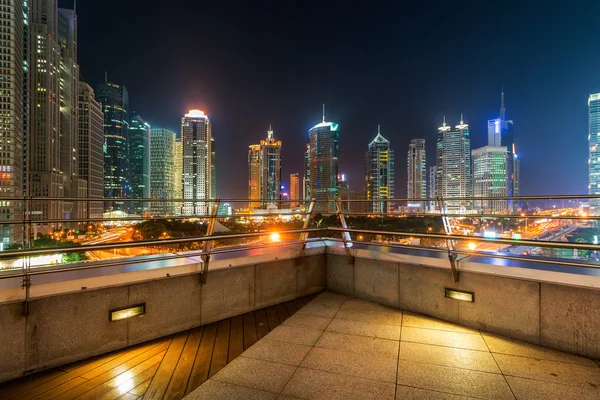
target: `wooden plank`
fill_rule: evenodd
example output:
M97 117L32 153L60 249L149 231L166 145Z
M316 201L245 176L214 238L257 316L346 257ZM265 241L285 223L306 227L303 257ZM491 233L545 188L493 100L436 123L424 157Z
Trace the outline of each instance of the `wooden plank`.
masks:
M9 398L13 393L24 392L60 376L64 374L65 372L58 369L50 369L42 372L29 375L7 382L0 384L0 399Z
M121 383L117 383L111 390L107 392L103 395L97 398L100 400L111 400L123 398L122 397L123 394L138 387L141 383L146 382L149 384L152 378L155 374L161 362L159 361L149 368ZM137 398L137 396L131 395L133 396ZM122 382L123 378L120 379ZM118 378L122 376L120 375Z
M146 391L152 379L151 378L136 387L128 392L129 393L133 395L141 397Z
M269 324L267 318L266 313L264 309L259 309L261 310L256 310L254 314L255 316L256 325L257 329L257 339L259 340L269 333L270 329L269 328Z
M87 382L87 380L80 377L75 377L75 378L46 392L35 398L36 400L38 399L42 400L43 399L52 399L56 397L61 395L61 394L81 385Z
M178 400L184 397L186 389L194 362L201 342L202 334L202 328L198 327L190 331L189 336L176 367L164 397L166 399L176 399Z
M208 377L213 351L216 337L217 323L213 323L204 327L202 338L190 377L185 394L187 394L208 379Z
M297 298L293 300L293 301L297 309L300 310L304 305L304 303L300 300L302 299Z
M117 399L122 400L135 400L139 399L139 397L130 393L126 393Z
M281 323L282 323L287 319L288 319L290 315L289 314L287 311L287 310L283 304L277 304L275 307L277 311L278 316Z
M294 315L298 310L298 309L292 301L287 301L289 302L284 303L284 305L290 316Z
M94 393L102 394L111 388L103 384L112 380L113 379L139 365L145 363L143 371L153 365L153 363L160 362L170 344L169 342L165 342L159 346L153 348L146 352L141 354L136 357L109 370L89 380L84 384L77 387L67 392L60 396L60 400L71 400L80 396L87 395L88 392L98 389ZM104 387L104 391L96 388L100 386ZM147 360L153 360L150 362Z
M165 393L178 361L180 357L188 337L190 331L187 331L176 334L163 359L143 398L146 399L162 399Z
M231 318L230 338L229 341L228 362L230 362L242 353L244 349L244 321L242 316L240 315Z
M257 342L257 332L255 323L254 312L249 312L243 315L244 325L244 350L247 349Z
M266 314L269 325L269 329L270 331L274 329L281 324L277 312L276 308L274 306L270 306L265 309Z
M230 325L230 319L219 321L218 325L216 337L211 363L210 365L209 378L221 369L227 364L227 358L229 341Z

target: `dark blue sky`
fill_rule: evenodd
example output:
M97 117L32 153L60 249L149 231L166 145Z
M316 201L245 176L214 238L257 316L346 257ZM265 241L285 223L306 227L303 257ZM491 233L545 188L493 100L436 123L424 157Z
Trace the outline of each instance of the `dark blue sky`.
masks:
M340 124L340 170L350 177L351 187L361 191L364 173L364 154L380 123L382 134L390 140L396 152L396 196L406 195L406 151L410 139L419 137L428 139L428 164L433 164L435 132L445 114L449 123L458 123L461 111L470 127L473 148L487 144L486 120L499 115L501 85L505 87L507 118L515 120L515 140L521 161L521 194L578 194L587 192L587 96L600 90L600 32L597 21L600 10L599 1L576 1L562 7L541 1L422 1L404 5L399 2L251 2L132 0L79 1L79 62L83 79L93 85L103 80L106 69L110 80L128 87L132 109L138 112L153 126L179 130L180 118L188 108L201 108L210 116L217 145L217 193L222 197L247 197L247 147L265 136L269 123L283 143L283 174L286 185L291 172L302 172L302 157L308 129L321 120L321 104L325 102L327 119Z

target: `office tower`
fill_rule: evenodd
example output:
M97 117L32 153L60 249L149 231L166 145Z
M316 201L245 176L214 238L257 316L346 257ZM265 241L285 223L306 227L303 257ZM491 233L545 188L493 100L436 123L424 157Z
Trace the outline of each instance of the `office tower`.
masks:
M378 125L378 132L376 136L369 145L365 160L365 191L366 199L371 201L368 206L370 210L375 213L387 213L392 212L393 208L392 202L383 200L394 199L394 151L390 147L390 142L381 135L380 130Z
M212 148L214 143L212 139L210 119L202 110L190 110L182 119L181 132L183 163L182 161L183 173L183 200L193 200L184 202L182 211L183 215L206 215L212 208L213 203L198 201L199 200L208 200L214 198L214 171L213 164L216 158Z
M428 197L431 199L436 199L437 195L436 191L437 169L437 165L434 165L429 168L429 186L428 184L429 192ZM437 204L436 205L436 200L430 200L429 204L429 208L431 211L435 211Z
M465 213L471 209L471 200L459 200L453 201L452 198L463 198L472 197L471 154L470 142L468 125L464 123L461 114L461 122L453 129L445 123L445 116L443 124L438 130L436 149L436 162L437 166L436 185L436 195L443 198L445 207L449 213Z
M103 108L104 120L104 197L109 198L129 198L131 194L131 188L129 178L129 158L128 137L129 117L128 110L129 102L127 89L123 86L106 81L97 85L96 94L96 99L101 102ZM125 210L125 202L105 202L105 210L109 211L116 210Z
M152 129L150 133L150 197L158 199L177 199L175 191L176 152L176 133L166 129ZM159 202L151 202L150 209L152 215L172 215L175 211L176 204L170 202L163 201Z
M86 196L90 199L94 198L101 199L104 197L104 155L103 151L104 139L104 117L102 111L102 106L99 102L95 100L94 91L91 86L84 82L79 82L79 89L78 120L79 129L78 146L78 162L79 166L78 171L79 177L87 182L87 192ZM87 208L90 218L102 218L103 214L103 202L99 201L88 201Z
M217 194L216 187L216 152L215 139L212 135L211 138L211 171L210 169L211 177L211 184L210 188L211 192L211 198L216 198L216 192Z
M304 155L304 165L303 188L303 199L308 202L312 201L310 194L310 143L308 143L305 150ZM308 208L308 203L305 203L307 206Z
M3 94L0 98L0 166L0 197L22 197L26 174L28 118L29 100L29 78L30 70L29 66L28 37L28 22L29 15L28 0L13 0L3 2L6 6L0 16L0 25L4 27L0 47L4 64L0 70L0 87ZM5 224L0 227L1 242L0 249L7 245L17 242L21 242L25 234L22 229L21 225L11 225ZM0 201L0 213L4 221L20 221L23 217L20 201Z
M309 130L309 175L310 181L308 189L308 195L316 200L315 207L315 211L319 212L333 212L335 208L334 202L338 195L337 179L338 173L338 158L339 124L332 122L326 122L324 112L322 122L316 125Z
M300 201L300 184L299 173L294 173L290 175L290 197L289 195L290 202L290 207L294 208L300 205L299 199Z
M427 180L426 157L426 152L425 139L412 139L409 145L407 164L408 173L407 186L407 199L423 199L427 198ZM410 210L421 211L425 209L426 205L423 201L409 201L408 206Z
M507 160L507 149L503 146L498 147L486 146L472 151L473 171L473 193L475 198L482 197L507 197L507 170L506 166ZM484 213L503 213L507 211L508 202L504 200L474 200L473 206L475 210Z
M600 93L589 95L588 104L588 127L589 157L588 162L589 168L589 183L588 190L590 195L600 195ZM590 215L600 215L600 199L590 199Z
M262 207L269 205L279 205L279 202L270 202L265 200L281 200L281 141L275 141L273 134L273 130L269 127L266 140L261 140L260 144L250 146L248 157L249 173L249 198L252 200L263 200L258 204ZM250 207L257 207L257 202L252 202Z
M260 145L250 145L248 155L248 197L250 201L249 207L252 209L260 207L260 203L259 201L261 196L260 187L260 164L261 166L260 157Z
M174 151L174 163L173 161L174 173L173 198L179 200L183 199L183 151L182 142L181 138L176 138L175 146ZM179 202L175 202L174 206L175 210L173 211L177 214L180 214L182 209L183 204L180 200Z
M150 197L150 132L151 128L149 124L145 122L140 115L134 113L131 118L128 130L129 165L130 171L131 199L146 199ZM146 202L133 202L133 210L129 211L139 215L148 210L149 204Z

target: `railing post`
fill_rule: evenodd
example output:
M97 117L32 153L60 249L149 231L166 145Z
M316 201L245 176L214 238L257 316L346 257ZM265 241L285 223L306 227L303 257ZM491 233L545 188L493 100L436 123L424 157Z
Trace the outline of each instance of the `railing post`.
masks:
M200 281L201 285L206 284L207 278L210 259L210 255L212 244L212 240L206 240L203 245L203 251L202 249L201 259L203 264L200 277ZM220 203L220 198L217 197L214 203L214 207L211 213L211 217L207 229L206 236L212 236L214 232L214 229L218 212L218 208Z
M448 255L452 273L453 281L458 283L459 277L459 273L456 264L457 255L454 251L454 241L446 238L446 243ZM446 211L444 201L441 196L437 198L437 199L444 228L446 235L452 235L452 231L449 219L446 215Z
M299 240L302 242L300 251L298 257L296 257L296 265L301 265L303 259L306 246L306 242L308 238L308 232L301 232L300 235ZM316 199L313 198L309 204L308 210L306 212L302 229L304 230L308 229L314 208Z
M350 265L354 265L354 257L348 245L349 241L351 244L351 237L349 232L345 231L342 234L342 239L347 258ZM346 221L345 216L342 211L341 200L337 199L335 203L337 210L337 214L340 220L343 229L348 229Z

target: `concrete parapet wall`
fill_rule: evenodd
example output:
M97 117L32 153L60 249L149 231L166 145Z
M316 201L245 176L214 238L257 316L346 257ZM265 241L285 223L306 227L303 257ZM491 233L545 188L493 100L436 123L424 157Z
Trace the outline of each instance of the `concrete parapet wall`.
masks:
M378 252L352 250L355 256L353 265L340 249L330 248L327 258L327 289L343 294L430 316L485 331L587 357L600 359L600 288L542 282L534 280L535 274L527 279L520 276L504 276L491 268L487 274L481 264L472 270L460 270L459 282L453 282L448 260L446 269L439 266L439 259L432 263L435 267L426 266L425 257L415 257L415 263L411 264L404 259L395 262L391 256L382 257ZM445 287L474 293L474 303L445 298ZM516 271L522 275L524 271Z
M258 309L324 290L326 283L326 255L323 247L318 251L313 251L302 259L278 259L272 256L270 261L249 257L228 260L231 266L210 269L206 285L201 285L199 273L169 276L167 267L161 277L139 282L124 280L125 284L48 296L36 297L30 301L28 316L23 315L23 302L0 303L0 383L39 370L76 361ZM146 315L109 323L109 311L142 303L146 305Z

